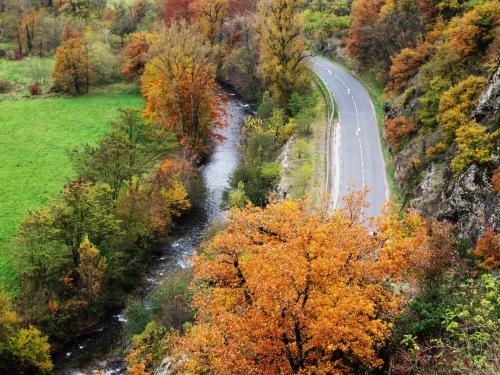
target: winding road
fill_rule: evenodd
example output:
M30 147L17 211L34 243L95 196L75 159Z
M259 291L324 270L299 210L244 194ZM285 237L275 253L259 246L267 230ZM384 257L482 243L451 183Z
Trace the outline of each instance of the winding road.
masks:
M329 122L329 165L327 190L332 200L332 209L341 206L342 197L348 193L351 185L358 190L366 186L370 189L366 199L371 206L364 211L364 217L379 216L383 205L388 199L389 195L385 171L385 167L380 140L377 127L377 121L374 106L366 89L358 80L341 67L324 58L318 57L311 57L310 62L312 70L318 75L335 99L338 113L338 123Z

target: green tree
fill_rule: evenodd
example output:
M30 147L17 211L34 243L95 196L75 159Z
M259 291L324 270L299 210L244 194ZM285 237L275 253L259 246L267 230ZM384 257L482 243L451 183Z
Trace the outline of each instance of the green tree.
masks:
M105 243L110 244L117 243L120 239L121 234L119 221L116 217L115 208L115 203L113 197L113 191L109 185L102 183L92 183L81 181L73 181L68 184L61 194L60 200L54 205L55 225L61 232L61 236L72 252L73 266L75 272L79 264L79 248L86 234L92 243L99 245Z
M141 119L139 111L132 109L122 109L117 120L111 123L112 132L101 139L97 146L87 145L81 150L73 150L72 159L78 174L82 179L94 182L101 182L109 184L113 190L113 197L117 198L120 188L134 176L139 176L148 171L156 164L168 156L176 147L175 137L171 134L166 132L162 127L146 123Z

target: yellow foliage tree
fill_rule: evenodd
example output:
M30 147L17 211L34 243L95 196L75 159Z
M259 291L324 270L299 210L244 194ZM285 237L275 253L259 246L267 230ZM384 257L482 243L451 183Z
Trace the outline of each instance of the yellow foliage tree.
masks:
M257 27L260 50L260 61L259 65L260 73L273 95L285 104L287 104L293 92L303 90L308 84L308 71L305 62L307 45L302 34L302 22L300 14L301 0L276 0L264 1L259 1Z
M329 215L325 206L322 210L311 210L308 201L271 202L265 209L248 206L244 211L234 210L230 213L227 228L206 244L194 262L194 307L198 310L197 322L182 340L177 351L189 354L183 368L184 373L248 374L328 374L351 373L355 367L378 368L383 364L377 353L389 336L392 322L400 310L402 299L399 293L386 289L391 282L401 282L409 279L412 271L428 264L430 240L424 221L416 214L407 214L401 221L397 221L397 212L390 212L377 223L377 236L372 236L368 228L362 225L361 212L365 205L363 192L347 197L345 209Z
M444 133L449 140L453 140L455 136L455 132L460 126L466 122L473 109L480 94L486 82L486 78L472 75L451 88L443 94L439 102L439 111L438 120L442 127Z
M29 372L35 370L45 373L51 372L53 367L50 355L50 348L47 337L42 335L40 331L34 327L23 328L22 321L13 310L10 309L7 299L4 295L0 294L0 372L5 373L21 373L25 371Z
M227 15L229 5L228 0L195 0L189 5L198 21L198 27L200 27L202 34L209 42L212 47L214 47L222 42L223 36L223 28L224 20Z
M467 169L471 164L484 164L492 161L495 147L495 140L497 140L500 134L500 130L497 130L491 133L488 133L486 128L473 120L466 122L456 130L456 141L458 146L459 152L454 158L451 163L453 169L456 175L459 175Z
M104 287L108 263L106 258L100 254L99 250L90 242L87 236L85 236L78 250L79 258L77 270L78 278L78 292L86 303L91 304L99 298Z

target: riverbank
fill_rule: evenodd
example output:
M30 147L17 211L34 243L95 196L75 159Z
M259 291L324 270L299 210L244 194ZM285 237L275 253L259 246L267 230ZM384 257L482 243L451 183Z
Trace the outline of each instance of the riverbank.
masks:
M218 143L206 164L199 168L207 189L206 198L201 210L190 215L188 219L182 225L178 227L165 247L161 249L161 253L155 261L156 265L144 278L143 294L138 297L142 303L147 303L149 297L160 283L165 275L171 270L187 268L191 265L189 259L203 238L209 227L216 222L223 219L222 200L224 190L228 187L229 177L240 161L239 147L240 131L243 120L247 114L247 105L229 94L226 106L229 127L217 131L226 139L222 143ZM124 327L126 319L122 312L117 312L113 317L93 332L67 345L60 355L55 358L55 374L82 373L89 373L95 370L104 370L110 373L123 370L123 354L128 345L128 339L125 334Z

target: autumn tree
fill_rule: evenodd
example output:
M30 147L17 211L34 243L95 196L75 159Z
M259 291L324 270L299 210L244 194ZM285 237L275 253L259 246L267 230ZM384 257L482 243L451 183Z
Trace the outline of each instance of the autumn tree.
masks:
M272 93L286 106L291 96L294 91L303 91L307 87L308 77L305 60L307 56L305 39L302 34L302 21L299 13L301 4L300 0L273 0L268 2L260 1L258 9L257 31L259 40L260 58L259 66L260 74Z
M415 48L406 48L400 51L399 53L392 57L392 60L389 75L391 81L388 86L388 89L398 91L402 89L407 84L408 80L412 78L417 74L420 67L430 56L432 49L430 45L426 42L420 44Z
M98 9L98 3L101 1L91 0L67 0L62 7L62 11L66 12L71 15L85 20L91 17Z
M139 81L144 71L147 62L149 58L149 50L156 37L156 34L146 33L135 33L131 35L129 40L122 53L123 59L122 74L126 79Z
M349 54L358 60L361 64L375 72L380 79L385 80L390 69L392 56L405 48L414 48L420 40L421 36L424 31L419 11L418 2L409 0L396 1L378 0L357 0L353 2L352 15L352 25L347 43Z
M224 20L228 13L228 7L229 3L228 0L195 0L190 5L195 17L197 20L203 36L209 41L210 45L214 47L222 42L223 36L223 30Z
M414 121L403 116L399 116L393 119L386 119L384 122L384 138L388 141L394 151L399 148L401 140L416 131L417 127Z
M70 38L62 43L56 52L56 61L53 74L54 83L57 87L66 92L80 94L88 91L90 82L90 72L91 66L90 61L89 52L85 43L82 39L76 38Z
M107 259L101 255L99 251L89 240L87 236L84 236L83 240L78 249L78 266L76 270L78 277L78 293L85 302L90 306L96 302L100 297L105 285L106 275L108 264Z
M146 101L144 112L146 118L161 124L166 128L176 133L182 145L194 154L203 156L207 154L210 140L218 135L212 130L224 126L221 96L216 92L217 88L215 66L212 60L211 49L193 30L184 24L179 24L167 29L155 46L154 56L147 65L142 80L142 93Z
M374 36L373 31L380 17L380 11L386 0L357 0L353 2L351 15L352 23L349 36L347 43L349 54L353 57L355 57L365 65L369 65L371 52L376 47L373 42Z
M464 172L467 168L473 164L483 165L493 161L493 155L495 150L495 146L500 136L500 129L489 133L487 128L474 120L470 120L462 124L456 131L456 141L459 151L452 161L451 164L456 176Z
M209 241L194 261L194 307L198 310L197 322L189 332L178 349L178 353L189 353L184 368L185 373L222 373L227 374L350 373L360 369L378 368L384 363L377 353L389 336L392 322L399 310L402 302L400 294L387 288L393 281L404 282L415 271L427 264L430 240L425 224L419 216L409 213L399 222L397 212L389 213L377 223L377 236L371 236L369 229L362 225L363 194L358 193L346 198L344 210L328 215L326 207L319 210L310 209L307 201L272 202L264 209L249 206L243 211L235 210L230 213L226 229Z
M224 31L229 51L224 57L224 62L221 73L222 79L232 85L240 95L250 101L254 102L260 100L263 85L258 72L258 63L259 59L257 42L255 37L255 31L249 18L242 18L234 18L224 26Z
M478 240L474 253L480 260L479 264L484 267L490 269L494 269L500 267L500 235L493 230L492 228L488 228Z
M483 3L466 13L460 18L452 20L447 31L447 35L449 39L449 46L457 51L461 58L476 61L486 54L491 54L491 58L494 59L500 45L498 38L498 27L500 20L500 4L494 0L490 0Z
M189 21L193 15L190 5L194 0L164 0L164 7L163 5L164 13L164 20L166 25L169 26L176 22Z
M165 233L173 221L191 208L190 186L195 174L193 167L186 161L175 159L166 159L151 173L145 181L141 181L137 178L133 178L121 192L117 202L117 212L120 219L130 241L135 241Z
M42 335L39 329L31 326L25 327L21 319L9 305L6 297L0 293L0 370L3 373L9 373L32 372L51 373L53 366L50 354L50 349L47 336Z
M476 104L478 98L482 90L486 83L486 78L472 75L466 79L453 86L442 95L439 102L439 114L437 118L445 134L449 140L454 139L456 130L462 125L467 122L470 115Z

